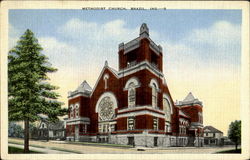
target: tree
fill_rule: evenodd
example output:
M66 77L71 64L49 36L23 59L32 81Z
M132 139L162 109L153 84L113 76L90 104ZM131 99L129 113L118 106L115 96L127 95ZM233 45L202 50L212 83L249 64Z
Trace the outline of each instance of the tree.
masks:
M236 120L233 122L231 122L230 126L229 124L228 136L231 141L235 143L235 145L236 151L238 146L241 142L241 122L240 120Z
M62 103L56 100L60 96L54 90L58 89L58 87L52 85L48 82L49 78L47 75L48 73L52 73L57 71L57 69L53 68L49 62L47 57L41 53L42 48L35 37L31 30L27 29L23 35L22 35L14 48L9 51L8 58L8 88L9 90L8 95L9 109L8 107L9 117L9 121L24 121L24 153L29 152L29 122L33 122L39 119L38 114L46 114L52 122L58 120L58 116L66 114L67 110L61 108Z
M23 128L19 125L12 122L9 122L8 132L8 136L11 137L23 138Z

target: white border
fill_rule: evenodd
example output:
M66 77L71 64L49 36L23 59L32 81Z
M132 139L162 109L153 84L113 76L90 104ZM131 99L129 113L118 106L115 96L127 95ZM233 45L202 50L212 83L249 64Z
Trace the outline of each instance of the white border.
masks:
M195 160L206 159L212 160L213 159L234 159L236 160L249 158L249 116L250 115L249 108L249 31L249 2L245 1L205 1L201 2L195 1L158 1L154 2L150 1L141 1L140 3L132 1L115 2L107 1L96 1L92 2L88 1L83 2L69 1L27 1L2 1L0 11L1 29L0 33L1 41L0 53L1 69L1 117L1 158L6 159L72 159L121 159L173 159L191 159ZM25 155L21 154L17 156L13 154L8 156L6 146L8 145L7 136L7 127L8 123L7 108L8 105L7 100L7 57L6 55L8 51L8 9L53 9L57 8L64 9L73 9L71 8L79 9L82 7L97 7L95 6L104 7L102 6L111 7L143 7L148 10L151 7L165 7L168 9L242 9L242 44L241 87L241 106L242 130L242 148L243 146L242 154L199 154L201 155L193 154L136 154L138 155L128 154L125 156L117 154L113 155L107 154L96 155L92 154L87 154L81 155L71 154L62 156L60 155L55 155L33 154Z

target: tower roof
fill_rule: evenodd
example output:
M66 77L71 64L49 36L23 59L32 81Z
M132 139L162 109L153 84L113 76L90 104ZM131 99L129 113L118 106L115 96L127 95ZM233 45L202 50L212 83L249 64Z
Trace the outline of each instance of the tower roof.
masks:
M149 34L149 28L148 28L146 23L143 23L140 28L139 37L136 38L126 43L120 43L118 49L119 47L119 51L120 50L124 49L124 54L125 54L139 47L140 45L140 40L145 38L149 40L150 44L150 48L157 54L163 53L162 52L162 47L160 45L156 45L155 42L150 39Z
M189 93L183 101L184 102L190 101L194 101L195 99L192 93L190 91Z
M197 98L196 99L190 91L186 97L185 97L183 101L179 101L179 103L177 100L176 105L180 105L178 106L182 105L186 105L196 103L202 105L202 102L198 100L200 99Z
M79 92L87 92L85 91L90 92L92 91L92 89L88 83L87 83L85 79L80 85L80 86L77 87L79 88L75 89Z

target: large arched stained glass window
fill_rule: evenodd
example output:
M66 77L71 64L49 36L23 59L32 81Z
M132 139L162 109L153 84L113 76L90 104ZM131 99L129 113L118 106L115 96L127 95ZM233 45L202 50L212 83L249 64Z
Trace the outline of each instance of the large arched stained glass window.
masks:
M104 121L107 120L111 120L113 117L115 112L114 111L114 103L109 96L105 96L107 97L102 98L99 105L99 116L100 120Z

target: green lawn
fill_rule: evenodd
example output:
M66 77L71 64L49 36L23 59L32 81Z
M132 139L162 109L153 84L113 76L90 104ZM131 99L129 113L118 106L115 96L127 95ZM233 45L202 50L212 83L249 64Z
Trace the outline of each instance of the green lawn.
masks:
M8 147L8 153L11 154L23 154L24 152L24 150L20 148L9 146ZM31 154L40 154L44 152L40 152L31 150L28 152Z
M230 153L241 153L241 149L236 149L238 150L232 149L234 150L226 150L217 152L215 152L220 154L221 152L222 154L225 153L225 154Z

